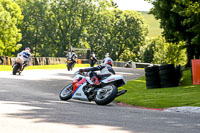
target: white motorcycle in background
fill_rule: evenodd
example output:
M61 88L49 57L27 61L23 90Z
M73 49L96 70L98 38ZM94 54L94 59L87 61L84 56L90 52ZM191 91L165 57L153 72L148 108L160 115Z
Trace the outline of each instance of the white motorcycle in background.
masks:
M124 90L118 91L118 87L122 86L126 84L126 82L123 77L124 76L118 75L112 75L100 81L98 80L97 76L93 76L90 80L90 77L85 73L80 73L78 70L76 73L75 71L75 76L73 79L72 83L69 84L62 89L59 96L61 100L65 100L74 99L86 101L95 101L96 104L101 105L105 105L110 103L117 97L127 92ZM93 72L94 73L96 74L97 73Z
M24 63L24 59L20 56L17 56L17 57L13 66L13 72L12 70L13 75L16 75L16 73L20 73L18 74L20 75L22 71L22 69L24 66L23 67Z

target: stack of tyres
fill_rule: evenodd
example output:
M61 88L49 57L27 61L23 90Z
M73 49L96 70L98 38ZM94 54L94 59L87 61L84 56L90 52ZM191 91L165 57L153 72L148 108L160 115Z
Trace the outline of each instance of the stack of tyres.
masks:
M178 86L178 82L177 73L175 69L174 64L166 64L168 65L163 65L159 66L159 67L160 83L162 88L169 87L173 87Z
M159 71L159 67L157 66L150 66L152 67L147 67L146 66L145 71L146 85L147 89L158 88L162 87L161 86L160 84Z

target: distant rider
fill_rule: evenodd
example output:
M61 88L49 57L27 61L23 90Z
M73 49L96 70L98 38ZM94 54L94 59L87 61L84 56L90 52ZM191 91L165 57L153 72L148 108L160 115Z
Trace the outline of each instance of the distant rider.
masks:
M75 65L76 61L77 56L74 51L75 50L69 50L68 54L68 58L69 60L70 58Z
M28 63L31 59L31 52L30 54L31 49L28 47L26 48L24 48L26 49L16 55L19 57L22 57L24 61L23 67L22 68L22 72L24 69L28 64Z
M97 61L96 57L95 56L94 52L93 52L90 58L90 65L92 68Z

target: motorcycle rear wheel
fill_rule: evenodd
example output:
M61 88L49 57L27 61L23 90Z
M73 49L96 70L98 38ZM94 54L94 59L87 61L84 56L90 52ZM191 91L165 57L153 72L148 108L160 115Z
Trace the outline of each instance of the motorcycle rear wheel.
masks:
M113 101L117 95L117 87L114 85L110 84L110 85L105 86L97 91L97 93L94 100L96 104L101 105L106 105Z
M62 89L59 96L61 100L68 100L72 98L73 88L73 84L71 84L73 83L69 84Z

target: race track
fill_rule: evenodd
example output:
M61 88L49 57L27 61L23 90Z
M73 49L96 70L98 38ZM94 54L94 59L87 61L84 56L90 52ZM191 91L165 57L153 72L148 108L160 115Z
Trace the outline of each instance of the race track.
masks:
M0 133L180 133L199 133L200 129L200 116L193 114L173 113L158 111L141 109L137 108L120 106L113 103L106 106L99 106L92 102L85 102L73 100L65 101L60 101L59 96L60 90L67 84L71 82L74 71L79 69L75 69L72 73L64 69L60 70L26 70L20 75L12 75L11 72L0 72ZM118 68L114 68L118 74L123 74L126 80L132 80L144 74L144 70L136 69Z

